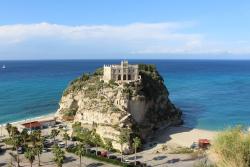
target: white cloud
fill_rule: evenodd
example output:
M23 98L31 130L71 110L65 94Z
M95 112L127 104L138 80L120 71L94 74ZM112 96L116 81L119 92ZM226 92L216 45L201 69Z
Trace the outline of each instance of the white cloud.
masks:
M121 54L125 55L134 54L155 54L178 53L246 53L250 53L249 43L248 41L224 42L207 41L204 34L189 33L185 30L191 29L196 25L191 22L168 22L166 23L137 23L119 26L109 25L90 25L70 26L46 23L32 24L26 24L6 25L0 26L0 56L5 55L15 57L26 55L30 55L30 58L35 58L31 55L44 55L39 58L47 58L46 55L53 55L59 59L61 54L64 57L70 54L79 56L71 58L90 58L85 55L102 55L117 54L117 59Z

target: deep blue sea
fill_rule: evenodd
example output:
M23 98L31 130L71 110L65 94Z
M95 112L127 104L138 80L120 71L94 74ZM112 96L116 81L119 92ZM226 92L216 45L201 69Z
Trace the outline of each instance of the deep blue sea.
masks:
M170 93L170 98L176 106L182 109L184 121L187 126L211 130L217 130L238 124L242 124L246 126L250 126L250 61L234 61L194 60L131 60L130 63L151 63L156 65L161 75L164 77L165 83ZM52 113L57 110L59 101L63 91L67 86L69 82L80 75L84 72L90 72L104 64L120 63L120 60L63 60L59 61L0 61L0 68L4 63L7 69L0 69L0 123L11 122Z

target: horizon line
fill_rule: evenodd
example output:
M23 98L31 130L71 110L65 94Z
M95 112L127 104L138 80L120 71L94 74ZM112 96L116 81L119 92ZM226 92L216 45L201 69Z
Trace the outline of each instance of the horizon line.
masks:
M216 59L210 58L212 59L206 58L202 59L204 58L199 59L195 58L188 58L184 59L180 58L148 58L130 58L126 59L122 58L109 58L97 59L99 58L93 59L86 59L82 58L84 59L0 59L0 61L65 61L65 60L69 61L86 60L118 60L186 60L186 61L190 60L207 61L250 61L250 58L242 58L237 59L233 58L225 59Z

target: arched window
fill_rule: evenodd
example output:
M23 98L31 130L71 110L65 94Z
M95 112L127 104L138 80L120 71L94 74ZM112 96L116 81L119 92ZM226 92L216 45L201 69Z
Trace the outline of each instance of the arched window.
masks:
M131 80L131 75L128 75L128 80Z
M123 80L126 80L126 75L123 75Z
M118 75L118 80L121 80L121 75Z

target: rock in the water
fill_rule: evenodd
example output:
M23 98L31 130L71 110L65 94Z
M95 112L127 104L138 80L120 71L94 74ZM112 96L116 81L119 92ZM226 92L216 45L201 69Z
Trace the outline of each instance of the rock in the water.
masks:
M152 133L156 129L165 126L170 126L181 122L181 111L172 104L168 97L169 94L167 89L164 84L163 78L159 74L154 65L143 65L139 65L139 74L142 78L136 81L124 83L119 83L112 80L108 83L102 81L103 70L102 68L97 70L92 74L84 74L79 78L71 82L67 89L65 90L60 102L60 106L57 113L58 118L64 121L69 121L80 122L85 126L89 128L93 127L95 125L96 132L100 135L102 139L111 139L113 147L118 150L120 149L119 140L120 131L125 129L130 130L131 136L138 135L143 138ZM130 143L127 143L127 149L129 149Z

